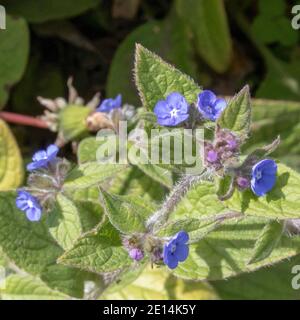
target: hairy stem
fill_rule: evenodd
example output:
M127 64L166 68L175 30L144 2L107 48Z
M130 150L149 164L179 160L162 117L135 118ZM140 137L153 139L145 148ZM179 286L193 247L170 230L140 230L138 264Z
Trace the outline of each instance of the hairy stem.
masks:
M154 230L158 228L164 224L168 219L170 214L175 208L182 198L193 185L201 181L206 179L210 176L210 172L206 171L199 175L187 175L182 178L175 186L165 201L162 205L161 209L157 211L149 218L147 222L147 226L149 230Z
M21 125L30 126L39 128L48 129L48 125L43 121L40 119L33 117L23 115L9 112L0 112L0 118L6 121L6 122L13 123Z

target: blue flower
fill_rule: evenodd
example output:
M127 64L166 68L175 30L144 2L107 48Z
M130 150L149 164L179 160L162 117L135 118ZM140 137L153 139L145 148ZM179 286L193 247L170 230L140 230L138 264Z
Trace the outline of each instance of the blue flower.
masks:
M39 221L41 217L42 211L42 209L38 201L38 199L33 196L29 193L23 190L18 190L18 195L16 199L16 206L21 210L25 212L28 219L28 220L33 221Z
M99 107L96 110L96 112L109 112L114 109L119 108L121 108L122 102L122 98L121 94L120 94L115 97L117 98L111 98L103 100Z
M30 171L36 170L41 168L45 167L54 160L55 160L59 149L56 145L50 145L46 150L42 150L35 153L32 159L34 161L27 165L27 170Z
M189 248L187 244L189 240L189 235L184 231L180 231L177 235L170 240L170 242L164 245L163 256L164 263L171 269L175 269L178 265L179 261L182 262L186 260L188 256L189 252Z
M209 90L205 90L199 94L198 97L198 109L205 119L208 119L212 121L216 121L219 117L223 110L226 108L227 104L225 100L223 99L217 99L216 95L211 91Z
M277 166L277 165L274 160L268 159L266 159L259 162L252 167L252 171L251 188L254 193L258 196L263 196L273 188L276 182Z
M189 107L186 99L179 93L175 92L168 95L167 99L158 101L154 109L154 113L156 114L158 124L164 126L175 126L184 121L189 117L188 111Z

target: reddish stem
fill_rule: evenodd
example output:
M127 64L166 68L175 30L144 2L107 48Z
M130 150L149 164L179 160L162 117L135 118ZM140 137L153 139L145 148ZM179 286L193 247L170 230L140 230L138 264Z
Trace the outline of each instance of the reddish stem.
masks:
M9 112L0 112L0 118L10 123L13 123L22 125L35 127L39 128L48 129L48 127L46 123L42 120L34 117L27 116Z

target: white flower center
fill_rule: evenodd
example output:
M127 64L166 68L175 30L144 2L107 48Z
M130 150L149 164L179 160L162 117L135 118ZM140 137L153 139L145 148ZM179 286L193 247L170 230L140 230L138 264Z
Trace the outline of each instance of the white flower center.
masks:
M262 172L261 171L257 171L255 176L257 180L260 180L262 177Z
M176 250L176 246L174 243L171 247L171 253L174 253Z
M29 208L33 208L34 206L33 202L30 200L29 201L28 199L27 204Z
M170 113L171 117L177 117L178 111L176 108L173 108Z
M208 114L209 112L209 114L212 113L212 108L210 106L206 106L206 110Z

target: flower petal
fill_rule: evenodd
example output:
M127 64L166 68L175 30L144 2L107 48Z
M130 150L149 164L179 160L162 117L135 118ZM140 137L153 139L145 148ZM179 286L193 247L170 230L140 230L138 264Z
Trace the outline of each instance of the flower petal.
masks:
M199 107L203 109L203 108L207 106L212 105L214 104L216 100L216 96L212 91L208 90L203 90L198 96L198 103Z
M184 244L188 242L189 241L189 237L188 233L184 231L179 231L181 232L178 232L175 238L173 239L175 239L177 243Z
M165 264L171 269L175 269L178 265L178 261L177 257L173 254L167 249L166 253L164 250L164 259L163 259Z
M178 261L182 262L186 260L188 256L189 252L189 248L188 245L184 244L180 244L176 246L175 256L177 257Z
M46 152L47 152L47 156L50 157L50 156L52 157L56 157L56 156L59 151L59 149L56 145L52 144L53 145L49 145Z

